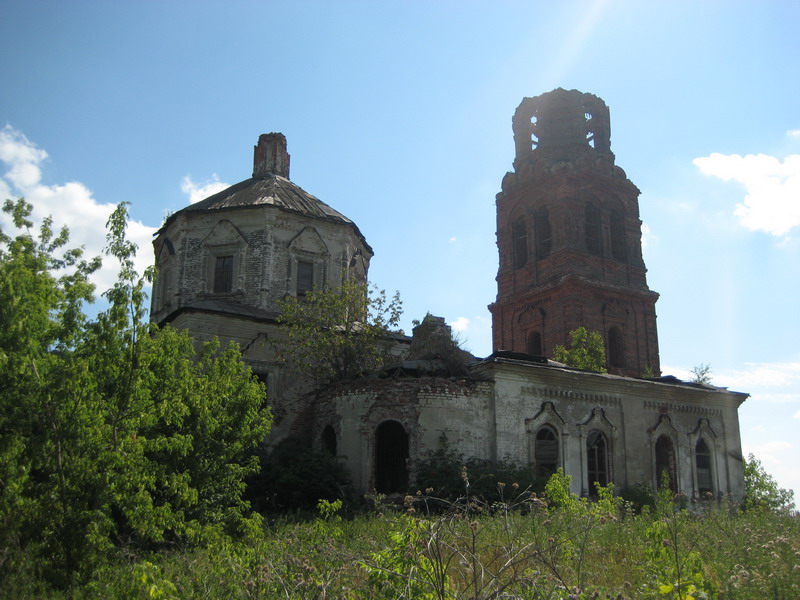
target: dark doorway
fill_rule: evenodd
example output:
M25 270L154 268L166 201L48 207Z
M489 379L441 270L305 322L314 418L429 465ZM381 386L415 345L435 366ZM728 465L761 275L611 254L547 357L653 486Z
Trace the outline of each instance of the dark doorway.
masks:
M380 493L393 493L406 491L408 484L407 460L409 456L409 444L408 435L402 425L396 421L386 421L378 426L375 436L375 490Z
M337 456L337 444L336 433L331 425L327 425L324 429L322 433L321 439L323 448L333 456Z

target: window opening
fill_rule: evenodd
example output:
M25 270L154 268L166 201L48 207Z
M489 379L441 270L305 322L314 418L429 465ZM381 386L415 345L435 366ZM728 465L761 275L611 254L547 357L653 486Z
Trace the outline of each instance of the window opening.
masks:
M605 486L609 483L608 462L608 449L606 437L602 432L594 430L589 433L587 440L587 460L588 488L590 495L596 494L595 482L601 486Z
M513 223L512 228L513 250L513 265L515 269L520 268L526 264L528 251L527 248L527 235L526 226L523 217L518 217Z
M312 291L314 282L313 273L313 264L305 261L298 261L297 266L297 273L296 290L297 296L303 296L308 292Z
M533 115L530 122L531 140L531 148L536 149L539 143L537 126L538 120L537 116Z
M612 254L615 259L621 261L625 261L626 257L626 253L624 231L624 221L622 215L617 211L612 211L610 218L610 224L611 244Z
M702 495L708 493L713 493L711 461L711 452L704 439L700 438L697 443L695 449L695 455L698 492Z
M552 234L549 219L549 212L547 207L541 207L536 212L534 218L537 242L537 259L541 259L546 258L550 254L552 242Z
M543 350L542 337L540 331L534 331L529 334L528 339L528 353L535 356L544 356Z
M600 223L600 214L598 209L592 204L587 204L585 210L585 241L587 250L594 254L601 254Z
M609 361L612 367L621 368L625 367L623 336L619 328L615 326L609 329L608 334Z
M550 426L543 426L538 431L536 435L534 452L535 468L537 476L542 477L548 477L557 471L558 465L558 438L556 433Z
M333 456L337 456L337 444L336 433L331 425L327 425L323 430L321 438L322 443L322 447Z
M665 435L662 435L657 439L655 449L656 457L656 471L657 485L658 489L662 489L662 483L663 473L666 471L668 475L668 486L671 491L677 492L676 464L673 444L670 438Z
M215 260L214 282L213 293L227 293L232 291L233 283L233 267L234 257L230 255L228 256L217 256Z
M378 426L376 431L375 454L375 490L380 493L392 493L406 491L408 484L408 476L407 461L409 457L409 438L404 428L398 421L386 421Z

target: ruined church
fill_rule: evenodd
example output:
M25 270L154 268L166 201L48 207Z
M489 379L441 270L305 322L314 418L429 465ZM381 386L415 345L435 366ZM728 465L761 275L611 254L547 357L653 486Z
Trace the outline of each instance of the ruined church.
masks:
M618 489L637 484L658 485L660 473L667 472L670 487L694 501L707 496L742 498L744 489L738 408L748 394L660 375L655 305L659 295L648 288L642 250L637 187L629 180L612 153L609 107L592 94L559 89L522 101L511 120L517 156L496 197L499 262L496 300L489 305L493 326L493 353L484 359L469 357L459 375L439 373L424 361L401 360L390 373L327 385L301 378L274 351L283 338L277 321L280 299L288 295L301 297L317 286L338 286L344 276L366 281L373 250L355 223L291 181L286 139L281 133L261 134L255 147L252 177L168 216L153 242L158 273L153 290L151 320L189 331L199 342L213 338L239 343L245 360L266 385L275 420L269 444L294 436L334 454L348 467L358 491L403 492L414 482L414 463L436 448L443 433L453 449L464 456L529 464L542 476L563 467L575 494L592 495L595 483L614 482ZM555 346L568 342L568 333L580 325L601 333L606 344L607 374L571 368L551 360ZM398 350L421 342L421 336L450 336L444 318L428 317L409 339L398 335Z

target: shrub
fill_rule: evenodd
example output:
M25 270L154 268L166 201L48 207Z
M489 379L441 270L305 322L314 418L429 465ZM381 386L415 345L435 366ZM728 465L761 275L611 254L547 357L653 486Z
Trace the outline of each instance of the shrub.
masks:
M353 499L349 470L337 458L326 451L316 450L296 439L290 438L280 443L269 453L265 447L260 453L261 471L250 479L247 495L256 509L262 512L273 510L304 509L314 509L320 500Z

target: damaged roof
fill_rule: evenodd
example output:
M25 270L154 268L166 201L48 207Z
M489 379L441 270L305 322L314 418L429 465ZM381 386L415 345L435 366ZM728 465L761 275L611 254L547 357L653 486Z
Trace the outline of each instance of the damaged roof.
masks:
M167 218L161 229L166 228L178 215L193 212L255 207L260 206L273 206L286 211L348 225L352 227L368 250L373 251L354 222L288 179L279 175L269 175L265 177L253 177L233 185L224 190L174 213Z

